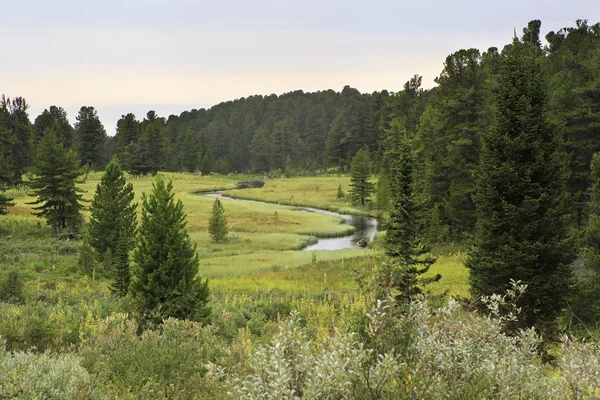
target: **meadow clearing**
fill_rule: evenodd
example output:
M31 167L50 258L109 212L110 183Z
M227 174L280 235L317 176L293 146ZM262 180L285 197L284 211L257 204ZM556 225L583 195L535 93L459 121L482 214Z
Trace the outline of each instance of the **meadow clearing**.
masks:
M173 181L175 196L183 202L187 216L187 226L191 239L197 244L201 259L200 274L210 279L213 292L281 290L293 293L319 293L326 291L356 293L355 273L346 267L348 260L360 257L363 268L371 267L382 261L381 233L369 249L349 249L330 251L301 251L303 247L316 242L318 238L342 236L353 232L353 227L345 224L339 217L296 211L293 206L307 206L345 213L369 213L369 209L363 209L336 197L338 186L342 185L344 191L348 190L349 176L283 178L268 180L262 189L235 189L239 181L257 178L246 176L205 176L177 173L161 173L165 178ZM0 229L10 236L18 236L20 240L3 243L2 265L15 267L28 272L28 280L45 282L76 281L84 283L87 279L77 267L77 241L55 240L42 221L31 214L33 198L23 190L14 190L8 193L15 198L16 205L9 216L0 219ZM438 260L430 270L431 274L442 273L442 280L431 287L433 292L468 297L467 274L460 251L450 248L437 250ZM229 227L229 239L226 243L212 244L207 230L209 213L214 200L198 193L218 190L227 196L263 201L267 203L249 203L223 199ZM154 179L150 177L129 177L135 191L139 211L143 193L150 193ZM101 173L91 173L80 186L86 199L90 201L101 177Z

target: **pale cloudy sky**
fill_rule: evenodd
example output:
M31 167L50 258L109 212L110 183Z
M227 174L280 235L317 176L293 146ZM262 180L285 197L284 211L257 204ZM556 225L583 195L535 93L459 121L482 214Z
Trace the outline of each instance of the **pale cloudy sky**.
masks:
M116 121L123 114L133 112L141 119L150 108L163 116L255 94L278 94L297 89L312 91L332 88L338 91L347 83L363 92L385 89L396 92L414 74L424 75L424 87L432 87L447 55L461 48L475 47L484 50L491 46L502 47L532 19L542 19L542 33L574 25L576 19L589 19L591 24L600 20L600 1L455 0L451 1L351 0L222 0L218 1L190 0L100 0L92 2L83 0L31 0L4 2L0 7L0 92L10 97L23 96L29 102L32 121L44 108L54 105L65 107L72 121L81 105L95 106L109 134L114 134Z

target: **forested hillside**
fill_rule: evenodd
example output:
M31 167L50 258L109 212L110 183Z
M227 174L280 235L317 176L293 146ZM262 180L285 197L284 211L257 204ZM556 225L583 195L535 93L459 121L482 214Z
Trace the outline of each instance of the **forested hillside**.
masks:
M101 170L115 153L125 169L134 174L155 174L158 170L212 173L251 172L275 176L348 171L352 157L364 146L369 150L375 175L381 170L388 134L393 131L403 132L410 138L417 162L417 180L427 203L428 214L441 222L440 239L461 239L474 228L476 217L473 199L475 172L481 148L481 135L490 127L494 114L493 96L498 90L499 48L483 50L470 48L458 50L447 57L434 88L425 90L421 86L421 76L415 75L406 82L402 91L393 94L385 90L365 94L347 85L340 93L332 89L308 94L300 90L280 95L255 95L218 104L211 108L185 111L178 116L160 117L150 110L145 117L126 114L117 123L116 136L108 138L93 107L82 107L74 127L70 126L65 112L60 106L51 106L31 122L25 99L18 97L13 99L3 98L0 107L0 134L3 182L18 182L33 162L36 147L47 132L55 131L64 145L75 148L82 165ZM523 30L522 41L536 45L547 76L552 121L562 133L565 156L569 163L570 210L578 227L585 223L591 181L589 165L593 154L600 150L600 25L580 20L572 27L549 32L544 45L540 36L541 21L534 20Z

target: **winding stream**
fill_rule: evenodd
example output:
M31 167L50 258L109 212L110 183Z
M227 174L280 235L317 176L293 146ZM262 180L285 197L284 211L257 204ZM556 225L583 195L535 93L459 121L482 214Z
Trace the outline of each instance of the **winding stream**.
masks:
M296 211L318 213L324 215L335 216L343 219L345 223L355 227L357 229L351 234L343 237L327 238L319 238L317 243L308 246L302 249L306 251L321 250L338 250L350 248L362 248L358 243L361 239L365 239L371 242L374 238L377 232L378 222L375 218L362 216L342 214L330 211L307 207L298 207ZM258 203L271 204L263 201L237 199L225 196L220 192L203 194L204 196L234 201L252 203Z

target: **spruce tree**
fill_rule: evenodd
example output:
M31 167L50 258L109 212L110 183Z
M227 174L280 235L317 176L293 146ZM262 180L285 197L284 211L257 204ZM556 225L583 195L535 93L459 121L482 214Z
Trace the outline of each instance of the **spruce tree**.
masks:
M106 168L101 180L97 187L90 209L91 215L88 228L88 239L90 244L103 260L108 251L112 256L112 274L117 294L122 295L127 294L127 289L123 286L123 282L129 282L129 262L128 255L135 245L136 215L137 204L133 203L134 195L132 183L127 183L124 174L119 165L117 159L113 158Z
M559 151L560 140L556 130L548 121L545 82L536 48L516 40L505 48L502 55L502 67L496 103L496 117L490 131L481 136L483 146L477 180L475 200L479 216L473 251L466 264L470 271L471 290L474 295L488 295L505 292L511 285L511 279L529 285L519 303L524 315L519 326L534 326L552 322L560 312L571 289L574 247L569 238L569 218L566 214L566 180L565 165L567 157Z
M133 202L134 197L133 184L127 183L123 172L117 160L113 158L106 168L100 182L97 187L90 209L91 215L88 228L89 239L90 245L100 254L104 254L109 248L114 255L119 243L124 240L127 248L131 250L134 244L134 237L136 226L136 212L137 204Z
M81 211L85 208L82 203L82 190L76 186L77 180L80 175L79 163L75 154L72 150L66 150L57 138L55 132L50 132L41 141L36 156L36 163L33 170L34 175L30 182L31 193L38 198L29 204L37 205L33 214L41 218L45 218L48 225L52 226L53 232L57 234L62 233L66 228L72 235L80 225L82 221Z
M370 195L373 190L374 186L369 180L371 176L370 169L370 162L368 150L363 147L356 154L352 160L351 167L351 178L350 187L351 185L350 195L353 200L359 202L364 206L367 199L369 199Z
M218 243L223 242L227 240L228 230L227 221L224 209L218 197L214 202L209 220L208 230L213 242Z
M418 216L420 212L420 206L415 197L414 190L414 161L409 140L405 135L396 132L389 137L391 146L385 155L388 163L390 180L391 204L389 217L385 222L386 233L384 246L386 255L391 258L391 266L390 273L391 285L399 292L396 296L398 300L407 302L423 291L423 286L439 280L440 274L428 278L423 276L436 260L430 254L430 248L423 243L423 234Z
M138 232L137 244L134 250L133 259L135 265L134 276L130 289L136 302L137 309L143 321L158 323L168 317L201 321L206 319L211 312L208 306L209 294L208 281L198 277L199 260L196 245L192 244L186 229L186 217L181 200L175 202L171 182L166 183L159 177L153 185L153 190L150 196L142 195L142 214Z
M79 156L82 165L88 164L90 167L97 168L101 166L103 162L103 145L106 139L106 133L94 107L89 106L85 106L80 109L74 128L75 130L75 141Z
M4 215L8 213L8 207L15 205L12 202L13 198L8 197L3 191L7 189L12 181L12 173L10 169L10 165L5 159L2 153L0 151L0 215Z

